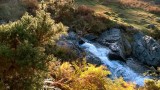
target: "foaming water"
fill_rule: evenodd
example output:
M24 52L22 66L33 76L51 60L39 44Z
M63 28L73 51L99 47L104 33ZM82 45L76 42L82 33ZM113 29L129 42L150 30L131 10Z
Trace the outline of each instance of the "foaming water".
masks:
M118 61L113 61L109 60L109 58L107 56L109 52L109 49L101 47L97 47L93 44L89 43L85 43L81 45L85 50L91 53L100 59L104 64L105 65L106 65L111 72L112 73L112 77L115 78L119 77L123 77L125 81L133 82L138 85L141 86L145 85L144 84L144 79L146 79L146 77L139 75L129 68L125 63Z

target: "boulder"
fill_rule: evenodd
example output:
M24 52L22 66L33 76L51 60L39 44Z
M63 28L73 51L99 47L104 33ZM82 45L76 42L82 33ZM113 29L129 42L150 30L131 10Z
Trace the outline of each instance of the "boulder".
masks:
M69 31L67 36L66 39L71 40L78 40L79 39L77 34L75 32L71 31Z
M79 47L79 43L84 43L83 39L82 41L81 39L75 32L71 31L69 31L68 34L63 36L62 38L62 35L56 43L56 46L61 47L62 47L68 50L73 51L75 52L76 56L83 57L84 52L83 54L84 51Z
M114 43L120 40L121 38L121 33L120 29L112 28L114 29L107 30L104 32L102 34L99 39L100 39L101 43L105 44Z
M142 33L138 33L134 35L133 51L131 52L133 52L133 56L134 56L139 60L142 62L152 66L160 66L160 45L156 40L149 36L145 35Z
M97 57L95 57L92 53L91 55L88 51L87 54L86 59L87 63L89 63L94 64L98 66L103 64L101 60Z
M98 42L108 47L110 47L108 48L112 50L111 51L115 53L117 55L123 58L124 61L126 56L126 55L131 53L131 45L130 44L127 39L125 39L123 35L120 30L121 29L114 28L109 30L108 30L102 33L102 35L98 38ZM128 52L129 50L130 52Z
M86 42L83 40L81 40L77 43L80 45L84 44Z
M98 37L92 34L87 34L83 37L86 39L90 41L96 40L97 38Z
M136 72L141 74L146 73L149 69L150 68L144 65L144 64L140 62L136 59L134 58L127 58L127 59L126 63L128 67L129 67Z
M113 52L109 52L108 54L108 58L111 60L119 60L123 61L124 59L120 56L117 54Z
M69 40L59 40L56 44L56 46L65 48L66 49L74 52L76 55L77 56L80 58L83 57L83 52L84 52L80 47L79 49L79 45L73 41Z

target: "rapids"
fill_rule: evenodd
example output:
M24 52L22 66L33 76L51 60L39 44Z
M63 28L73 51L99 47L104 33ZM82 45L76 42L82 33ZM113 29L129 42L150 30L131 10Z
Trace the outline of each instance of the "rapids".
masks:
M148 77L145 77L141 75L138 74L129 68L125 63L118 60L109 60L109 58L107 56L110 50L107 48L99 46L96 46L96 44L94 45L95 44L84 42L86 43L84 43L80 46L86 51L91 53L100 59L103 63L108 68L112 74L111 75L112 78L115 79L113 78L123 77L124 80L128 82L132 82L140 86L143 86L144 84L144 80Z

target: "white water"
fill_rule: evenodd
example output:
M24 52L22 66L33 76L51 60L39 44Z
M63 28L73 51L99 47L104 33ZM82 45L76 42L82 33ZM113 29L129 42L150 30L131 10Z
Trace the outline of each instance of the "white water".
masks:
M86 51L88 51L100 59L104 64L105 65L106 65L111 72L112 73L112 77L116 78L121 77L123 77L124 80L129 82L133 82L138 85L141 86L145 85L144 84L144 80L146 77L141 76L136 73L132 70L126 65L124 65L126 64L119 61L113 61L109 60L109 58L107 56L109 52L109 49L101 47L100 48L95 46L94 44L89 43L85 43L81 45L84 49L85 48Z

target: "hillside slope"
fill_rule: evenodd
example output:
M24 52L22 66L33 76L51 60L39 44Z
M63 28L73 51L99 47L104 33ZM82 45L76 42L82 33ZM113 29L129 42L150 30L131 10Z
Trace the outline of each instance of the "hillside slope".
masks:
M148 0L114 0L98 0L102 2L99 2L87 0L85 1L77 0L78 5L81 4L86 5L91 8L95 10L96 12L101 14L112 20L117 22L118 23L124 24L127 25L132 26L137 29L157 39L159 39L160 38L159 33L160 35L160 14L159 16L160 11L158 10L160 10L159 6L150 3L151 1L148 2ZM146 8L150 8L154 10L154 9L155 7L159 9L156 9L155 10L157 10L157 13L151 12L146 10ZM121 2L118 2L119 1Z

